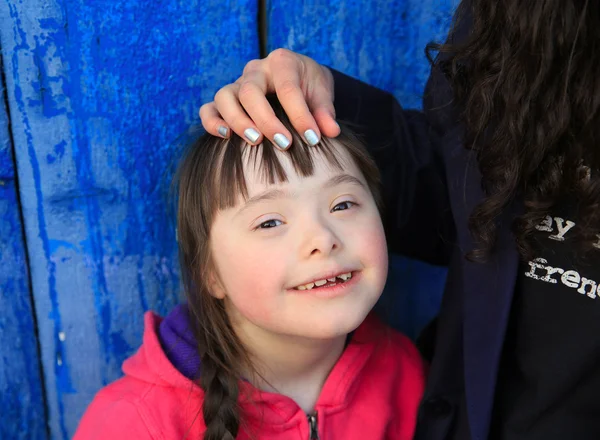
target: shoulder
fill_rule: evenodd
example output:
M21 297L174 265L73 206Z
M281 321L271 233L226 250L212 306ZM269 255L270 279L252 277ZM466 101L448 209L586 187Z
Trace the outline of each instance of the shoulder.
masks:
M198 386L193 385L186 389L168 386L163 383L152 383L125 376L100 390L86 410L77 430L74 440L121 440L144 439L159 440L184 437L186 433L199 436L205 430L201 415L202 401L202 393Z
M378 375L379 380L386 385L386 389L388 393L388 403L393 413L386 437L392 439L404 439L413 438L415 429L419 405L425 390L427 367L414 343L406 336L377 320L378 332L380 333L379 342L376 346L374 353L377 370L373 373Z
M386 326L390 336L390 350L406 367L417 371L425 371L427 367L425 362L415 344L405 335L391 328Z
M143 396L147 393L148 386L125 376L100 390L86 410L75 434L74 440L81 440L108 439L115 440L148 439L160 439L165 438L154 427L144 410Z
M427 370L427 366L415 345L408 337L386 325L372 312L364 323L369 326L373 340L376 344L374 354L376 362L380 364L382 368L398 378L402 382L412 383L416 387L415 391L420 393L424 387L425 378Z
M199 438L204 428L201 413L203 398L203 392L197 384L184 376L173 366L162 349L157 330L162 319L149 312L145 316L145 327L142 345L135 354L124 362L123 369L125 376L100 390L86 410L76 433L75 440L109 439L114 440L153 439L159 440L185 437L186 435Z

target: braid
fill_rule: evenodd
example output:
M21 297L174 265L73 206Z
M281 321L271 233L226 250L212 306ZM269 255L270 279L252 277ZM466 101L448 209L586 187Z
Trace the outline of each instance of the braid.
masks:
M204 435L204 440L234 440L238 432L240 421L240 416L237 402L239 391L237 378L227 369L221 367L224 359L215 359L220 353L211 354L207 352L202 358L202 371L200 381L201 386L205 393L203 407L203 416L206 427L206 431Z
M247 354L232 328L226 313L223 301L212 297L204 290L200 295L190 298L190 310L193 317L191 325L197 338L201 360L201 369L199 377L199 383L204 393L202 413L206 430L202 440L234 440L240 430L241 418L241 411L238 404L240 377L250 364Z

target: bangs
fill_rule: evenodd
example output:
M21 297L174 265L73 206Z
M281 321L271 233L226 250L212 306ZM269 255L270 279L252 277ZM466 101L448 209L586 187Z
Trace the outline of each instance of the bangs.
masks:
M252 166L263 183L274 184L288 181L288 176L281 162L281 151L272 142L265 138L261 145L251 146L235 134L231 139L218 142L222 151L216 152L221 156L220 161L213 163L218 164L215 168L211 187L215 204L212 209L221 210L233 207L239 202L239 198L248 199L248 193L244 171L244 164ZM334 168L343 171L342 164L338 156L343 149L335 146L331 139L324 138L315 146L311 146L294 133L292 147L284 152L291 164L296 174L301 177L312 176L315 168L314 159L320 155Z
M214 214L221 210L232 208L240 202L240 198L247 200L249 196L244 169L250 167L264 184L275 184L289 181L285 170L290 168L300 177L309 177L315 173L315 160L325 160L332 168L343 171L348 159L355 164L364 177L377 206L381 213L380 177L377 167L361 142L344 123L340 123L341 131L340 135L334 139L323 137L316 146L309 146L292 126L279 103L272 97L269 99L276 115L292 135L293 146L283 152L266 137L260 146L250 146L245 140L234 133L227 140L206 133L191 144L180 165L176 181L179 189L178 216L179 230L183 233L185 227L190 236L201 232L201 236L208 237ZM282 163L282 153L290 163L291 167L284 167Z

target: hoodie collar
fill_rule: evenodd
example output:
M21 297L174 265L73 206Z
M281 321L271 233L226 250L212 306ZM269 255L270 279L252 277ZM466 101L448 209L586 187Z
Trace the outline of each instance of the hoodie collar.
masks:
M200 400L203 396L203 391L191 378L199 371L200 363L195 347L195 343L188 326L184 325L187 315L186 306L179 306L165 320L151 312L147 312L144 318L145 327L142 347L123 364L123 372L129 376L156 385L180 389L197 394ZM378 344L384 344L386 329L372 313L355 332L350 342L327 378L315 407L317 411L342 409L350 404L363 375L367 370L366 366ZM288 397L279 394L261 391L245 381L240 381L240 404L247 422L264 424L266 422L274 427L294 423L306 416L295 402Z
M198 353L197 344L190 326L188 308L185 303L176 307L172 311L160 324L158 330L158 336L165 354L174 367L185 377L193 380L199 376L201 362Z

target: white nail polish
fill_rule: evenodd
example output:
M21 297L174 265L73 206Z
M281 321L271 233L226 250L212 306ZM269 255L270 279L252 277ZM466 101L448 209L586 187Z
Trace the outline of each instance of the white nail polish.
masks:
M222 137L226 137L228 133L228 129L224 126L219 126L218 128L218 132Z
M253 128L249 128L244 131L244 133L245 137L252 143L256 142L260 136L259 132Z
M318 137L315 132L315 131L311 129L304 131L304 135L306 140L311 146L315 146L319 141Z
M283 150L287 149L290 144L290 142L285 135L284 135L280 133L276 133L274 136L274 140L277 146L282 150Z

